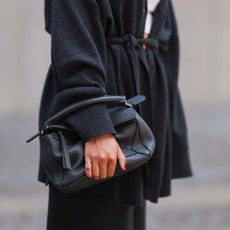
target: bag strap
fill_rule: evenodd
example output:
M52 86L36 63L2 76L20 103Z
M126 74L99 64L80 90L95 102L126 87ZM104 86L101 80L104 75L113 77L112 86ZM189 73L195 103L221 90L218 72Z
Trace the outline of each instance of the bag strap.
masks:
M126 97L127 96L111 95L103 95L105 96L96 97L85 100L80 101L76 103L74 103L66 107L62 110L52 116L47 120L46 120L44 124L47 125L51 125L49 124L54 123L62 118L72 112L80 109L93 104L104 103L108 105L112 105L121 104L131 107L138 104L146 99L145 96L141 95L137 95L127 100Z
M120 96L107 95L103 96L95 97L89 99L83 100L76 103L74 103L66 107L52 116L47 120L44 123L45 126L48 125L52 124L56 122L65 116L73 112L74 111L78 110L93 104L104 103L111 105L120 103L124 103L127 101L125 96Z
M105 96L96 97L85 100L80 101L76 103L74 103L66 107L52 116L47 120L44 123L42 130L41 130L37 133L25 141L28 143L37 137L43 134L49 127L49 126L53 124L65 116L72 112L85 107L92 104L103 103L107 104L108 105L114 105L118 104L126 106L131 107L140 103L146 99L144 95L137 95L127 100L125 96L107 95L103 95Z

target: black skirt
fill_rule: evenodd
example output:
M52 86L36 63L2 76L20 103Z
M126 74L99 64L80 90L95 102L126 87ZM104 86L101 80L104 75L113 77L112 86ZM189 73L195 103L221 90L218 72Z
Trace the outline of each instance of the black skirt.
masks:
M49 198L48 209L47 226L47 230L115 230L146 230L146 203L142 206L133 206L113 204L98 200L90 196L84 195L84 193L79 193L65 194L60 192L55 188L51 185L49 188Z

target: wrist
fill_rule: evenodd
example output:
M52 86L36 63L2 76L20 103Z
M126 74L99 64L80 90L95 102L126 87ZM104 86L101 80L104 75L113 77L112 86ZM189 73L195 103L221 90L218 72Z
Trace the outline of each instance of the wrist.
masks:
M104 134L100 134L88 140L90 142L94 142L99 139L104 138L102 139L106 138L110 138L115 136L115 134L113 133L102 133Z

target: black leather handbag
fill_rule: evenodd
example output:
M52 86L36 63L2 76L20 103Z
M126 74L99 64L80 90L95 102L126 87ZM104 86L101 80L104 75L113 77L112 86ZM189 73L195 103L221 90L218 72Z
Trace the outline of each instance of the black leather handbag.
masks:
M45 122L42 130L27 140L27 143L39 136L40 143L41 159L48 179L48 183L52 183L57 189L64 193L71 193L79 190L110 179L128 172L146 163L151 157L155 148L155 139L151 129L135 109L135 106L146 99L143 95L138 95L127 100L125 96L120 96L106 95L104 96L92 98L75 103L65 108L51 117ZM68 126L61 122L61 118L72 112L77 112L77 110L84 107L96 103L106 103L111 120L117 133L115 137L123 152L126 158L126 163L127 167L125 171L121 169L117 163L114 176L99 180L87 177L85 173L84 148L84 144L74 131Z

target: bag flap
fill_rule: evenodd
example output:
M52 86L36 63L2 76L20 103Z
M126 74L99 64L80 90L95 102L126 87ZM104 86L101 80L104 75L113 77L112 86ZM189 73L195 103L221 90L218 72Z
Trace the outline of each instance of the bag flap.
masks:
M114 126L117 126L121 124L129 121L137 119L136 118L136 111L132 108L131 108L124 106L117 106L119 107L110 108L108 109L110 117Z

